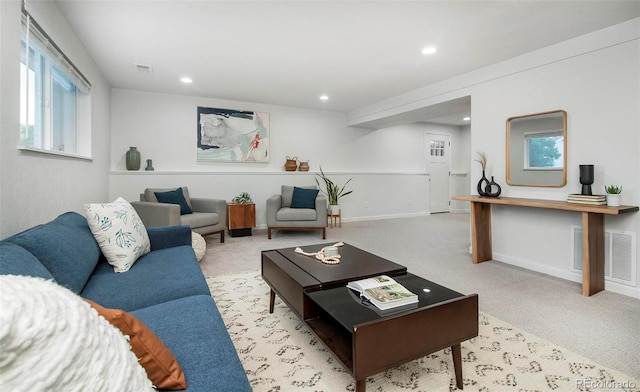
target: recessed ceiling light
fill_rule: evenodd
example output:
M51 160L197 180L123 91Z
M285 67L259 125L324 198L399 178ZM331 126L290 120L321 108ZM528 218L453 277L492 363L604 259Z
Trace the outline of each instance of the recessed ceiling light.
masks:
M183 83L188 84L192 83L192 79L188 77L183 77L179 80Z
M429 46L431 47L426 47L423 49L422 50L422 54L429 55L429 54L433 54L437 52L437 49L435 47Z
M325 101L329 99L330 98L326 95L322 95L318 98L321 100Z
M465 121L469 121L472 119L468 116L466 117L464 117L463 120Z

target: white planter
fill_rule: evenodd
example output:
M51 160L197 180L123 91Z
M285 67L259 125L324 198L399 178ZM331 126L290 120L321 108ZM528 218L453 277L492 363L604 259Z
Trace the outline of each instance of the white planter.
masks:
M621 195L619 194L608 194L606 195L607 205L610 206L620 206L621 204Z
M339 205L331 205L331 203L328 207L328 211L330 215L339 215L340 213L339 209L340 211Z

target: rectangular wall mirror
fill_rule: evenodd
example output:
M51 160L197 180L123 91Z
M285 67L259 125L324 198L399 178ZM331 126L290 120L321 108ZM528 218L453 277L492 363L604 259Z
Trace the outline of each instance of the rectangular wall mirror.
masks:
M567 113L562 110L558 110L511 117L506 121L506 180L509 185L520 186L549 187L561 187L566 185L567 145Z

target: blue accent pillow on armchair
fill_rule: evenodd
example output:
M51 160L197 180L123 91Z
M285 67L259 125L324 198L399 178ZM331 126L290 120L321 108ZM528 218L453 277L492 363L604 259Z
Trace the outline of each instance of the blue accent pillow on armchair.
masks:
M315 209L315 200L320 190L314 189L309 189L294 187L291 205L291 208L300 208Z
M192 213L192 211L185 199L182 188L179 188L173 191L161 192L154 192L155 195L158 201L162 203L176 204L180 205L180 214L183 215Z

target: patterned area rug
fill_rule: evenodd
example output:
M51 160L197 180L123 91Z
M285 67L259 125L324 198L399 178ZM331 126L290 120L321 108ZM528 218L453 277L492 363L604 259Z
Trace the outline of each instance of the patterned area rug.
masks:
M355 391L355 383L350 374L288 307L277 297L273 314L268 314L269 288L263 281L258 270L249 273L211 277L207 281L255 392L298 391ZM536 337L484 313L480 313L478 337L462 343L463 373L464 390L488 392L505 391L531 392L536 391L640 391L640 382L614 370L605 368L591 361ZM456 391L450 348L445 349L368 378L366 391Z

